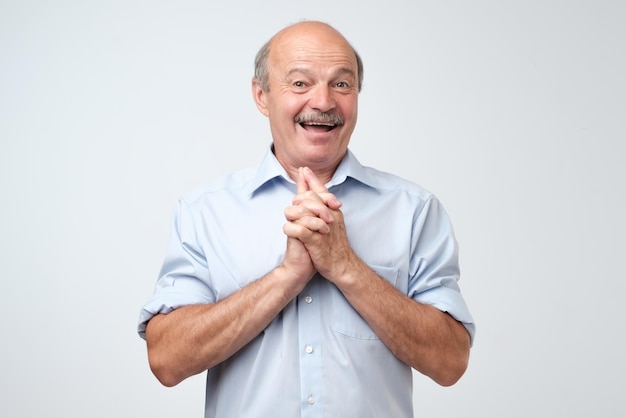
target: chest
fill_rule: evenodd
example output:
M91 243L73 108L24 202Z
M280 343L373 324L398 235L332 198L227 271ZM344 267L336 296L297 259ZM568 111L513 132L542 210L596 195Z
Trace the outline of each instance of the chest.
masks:
M291 202L293 195L287 191L278 192L255 198L245 203L221 207L214 205L206 210L201 220L200 237L210 274L210 281L219 298L226 296L267 274L282 262L286 248L286 238L282 228L285 223L284 210ZM405 276L409 265L412 232L413 208L397 196L367 193L338 193L338 198L343 202L342 210L349 242L356 254L366 263L376 269L380 267L397 270L399 279ZM401 290L404 286L401 280L397 285Z

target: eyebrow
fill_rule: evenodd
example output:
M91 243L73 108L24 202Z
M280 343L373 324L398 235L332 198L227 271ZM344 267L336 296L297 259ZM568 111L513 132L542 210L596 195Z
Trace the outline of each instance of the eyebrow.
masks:
M295 67L287 72L286 76L289 77L295 73L302 73L306 75L310 75L313 71L309 69L304 67ZM337 75L346 75L346 74L353 77L356 77L356 73L351 69L347 67L340 67L336 72Z

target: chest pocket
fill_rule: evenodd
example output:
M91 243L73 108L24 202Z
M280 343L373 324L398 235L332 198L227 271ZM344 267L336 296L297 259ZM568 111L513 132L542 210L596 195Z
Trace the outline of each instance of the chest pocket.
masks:
M334 331L347 336L359 339L379 340L379 338L361 316L348 302L341 292L334 286L327 287L329 294L326 296L330 299L331 313L330 321L331 327ZM397 288L397 282L399 270L396 268L377 266L370 266L376 273Z

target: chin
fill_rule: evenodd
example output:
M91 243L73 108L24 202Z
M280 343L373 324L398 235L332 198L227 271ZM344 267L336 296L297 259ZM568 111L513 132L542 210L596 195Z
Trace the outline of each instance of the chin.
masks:
M345 148L339 149L325 145L313 145L301 154L307 162L311 164L324 165L329 165L336 164L345 154L346 150Z

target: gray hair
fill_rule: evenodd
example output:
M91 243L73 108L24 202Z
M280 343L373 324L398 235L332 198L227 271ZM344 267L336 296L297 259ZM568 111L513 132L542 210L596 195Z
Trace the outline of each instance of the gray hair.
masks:
M254 77L263 91L268 92L270 87L269 84L269 57L272 40L270 40L262 46L256 55L255 60L255 64ZM357 63L358 91L361 91L363 79L363 63L361 58L355 49L351 46L353 52L355 56Z

